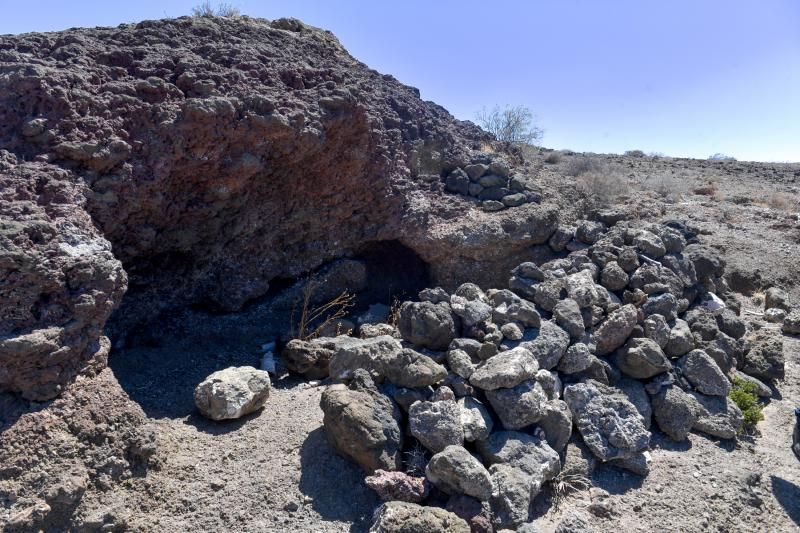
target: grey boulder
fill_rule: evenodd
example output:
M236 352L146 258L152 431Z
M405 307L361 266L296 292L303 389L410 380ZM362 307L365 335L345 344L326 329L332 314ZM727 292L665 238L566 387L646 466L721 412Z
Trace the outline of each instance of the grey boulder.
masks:
M453 445L462 446L464 441L464 431L461 420L462 413L458 404L453 400L445 400L443 401L418 401L411 405L408 416L410 433L426 448L435 453L442 451L448 446Z
M646 317L654 314L658 314L670 321L677 319L678 302L675 296L670 293L662 293L664 294L650 295L642 306L642 310Z
M339 453L358 464L369 473L379 470L399 470L401 466L401 453L403 434L400 426L401 414L399 409L392 400L380 393L375 387L371 379L364 370L357 370L350 385L338 384L331 385L323 392L320 403L323 414L323 427L330 443Z
M456 400L461 411L461 422L464 433L465 441L472 442L486 439L492 431L493 426L493 422L491 414L485 405L478 400L470 396L466 396Z
M645 336L656 342L663 350L669 342L671 330L667 321L661 314L652 314L646 318L643 325Z
M670 331L668 340L664 350L667 355L671 357L679 357L691 351L694 347L694 339L688 323L681 319L676 319L674 324Z
M678 361L678 365L684 377L691 383L695 390L705 395L718 396L727 396L730 390L730 382L714 360L708 354L701 350L693 350L684 356Z
M572 433L572 415L567 403L561 400L556 399L546 402L542 417L537 424L545 433L545 438L549 446L557 452L561 452L565 447Z
M438 488L448 494L464 494L486 502L492 494L492 480L486 468L462 446L451 445L432 456L426 468L426 477Z
M481 363L470 376L470 383L474 386L486 390L492 390L500 388L509 388L534 377L539 369L539 364L531 352L523 346L519 346L496 355Z
M655 421L659 428L673 440L678 441L685 440L698 419L698 407L697 400L677 386L663 386L652 398L652 405Z
M537 494L541 486L533 487L534 480L522 470L506 464L494 464L490 468L493 490L490 501L494 525L497 530L504 528L515 528L528 520L533 488Z
M788 294L786 291L776 287L770 287L765 294L765 310L776 308L786 311L787 313L791 311L791 307Z
M783 379L785 375L785 360L783 350L783 340L779 334L775 334L768 331L758 331L751 341L750 349L744 357L744 362L740 370L745 373L765 381Z
M529 350L538 362L540 368L549 370L556 367L569 346L570 342L569 334L557 325L551 321L546 321L541 324L537 337L531 341L523 341L520 346Z
M650 429L652 418L652 408L648 394L644 385L641 381L629 378L624 378L619 381L613 386L626 396L629 401L633 404L642 417L646 428Z
M558 302L553 309L553 315L557 324L569 334L572 339L579 339L585 334L585 326L581 310L577 303L572 298L567 298Z
M470 533L471 529L467 522L453 513L437 507L420 505L412 503L395 501L385 503L377 510L369 533Z
M564 279L548 279L536 285L533 299L536 304L550 313L555 306L566 294L564 286Z
M446 358L448 365L453 372L464 379L469 379L475 369L475 365L468 353L460 349L451 349L446 353Z
M590 347L583 343L579 342L570 346L560 360L557 368L559 372L567 375L582 372L591 367L596 358L591 352Z
M527 380L511 388L500 388L486 391L487 399L500 419L505 429L514 430L526 427L540 420L544 413L545 404L548 400L548 396L540 383L534 380Z
M800 335L800 310L795 310L788 314L783 323L782 327L782 331L784 334L795 335Z
M627 273L616 261L608 261L601 272L600 279L601 285L612 291L619 291L625 288L629 281L629 277Z
M657 235L651 232L642 229L634 238L634 245L644 254L652 258L657 258L663 256L667 251L663 240Z
M282 358L287 368L291 371L302 375L309 379L322 379L329 376L329 363L334 351L327 338L323 337L307 341L295 339L289 341L282 352Z
M488 304L478 299L473 300L469 300L462 296L455 294L451 297L451 306L453 313L460 317L464 326L471 327L486 321L492 317L492 307Z
M694 430L716 437L724 439L735 439L743 425L743 415L741 411L731 398L724 396L709 396L695 392L690 393L697 403L695 404L698 417L693 426Z
M596 330L594 334L597 355L605 355L610 353L622 346L631 334L638 321L638 312L636 307L631 304L627 304L613 312L609 316Z
M355 369L366 369L376 380L381 381L385 378L400 387L419 388L436 384L448 375L445 367L436 363L433 359L412 349L403 348L399 341L389 336L380 336L366 339L357 339L351 338L337 347L329 363L330 373L334 379L347 379Z
M669 370L672 366L657 343L650 338L631 338L625 346L616 353L613 359L617 367L625 374L637 379L647 379Z
M398 325L402 338L414 345L435 350L444 350L456 336L456 327L449 307L445 304L434 304L430 302L404 302L400 308Z
M602 299L601 292L599 291L590 271L586 270L582 270L574 274L569 275L565 281L565 285L568 296L572 299L576 301L581 308L591 306L599 303Z
M538 485L536 492L543 483L552 479L560 472L561 465L558 453L549 446L546 441L530 434L514 431L495 431L487 439L476 443L477 448L485 463L490 465L499 464L505 464L521 470L530 476L534 484Z
M646 428L642 416L625 395L590 379L588 382L565 386L564 399L571 411L573 419L587 446L601 461L632 457L645 449L650 443L650 433Z
M203 416L213 420L235 419L255 411L263 407L269 397L271 386L269 375L266 371L256 369L248 366L242 367L232 367L212 373L196 387L193 394L195 405Z

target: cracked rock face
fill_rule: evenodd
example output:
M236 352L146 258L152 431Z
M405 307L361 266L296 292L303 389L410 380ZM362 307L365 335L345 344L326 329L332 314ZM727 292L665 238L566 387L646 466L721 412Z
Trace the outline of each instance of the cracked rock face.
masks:
M166 310L199 303L233 311L267 291L272 278L294 277L376 241L398 241L413 250L430 268L434 281L451 287L483 271L483 283L511 269L531 245L546 242L556 225L556 209L534 201L496 213L484 212L474 200L444 192L446 175L473 162L471 153L487 137L475 125L453 119L442 107L420 100L418 91L374 71L350 56L332 34L295 21L183 17L103 28L0 37L0 280L0 387L37 401L55 397L76 375L104 367L109 346L102 333L111 312L122 304L108 331L117 336Z

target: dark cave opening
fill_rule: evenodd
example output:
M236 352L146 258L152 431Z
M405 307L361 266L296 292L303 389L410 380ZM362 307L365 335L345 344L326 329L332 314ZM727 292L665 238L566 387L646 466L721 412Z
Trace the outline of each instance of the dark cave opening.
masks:
M410 248L395 240L370 242L364 246L352 258L364 262L367 270L367 288L357 295L357 307L367 306L373 303L383 303L389 306L395 300L415 299L418 292L427 287L430 281L430 270L428 265Z
M118 330L108 362L126 392L152 417L183 417L194 413L192 394L194 387L210 373L231 366L260 366L262 354L259 347L275 340L280 350L292 327L292 310L302 292L302 284L316 275L331 283L327 294L337 294L345 289L355 295L354 306L348 311L348 318L354 319L375 304L391 306L393 302L416 298L418 292L430 284L430 267L410 248L397 241L368 242L347 256L325 263L317 269L295 278L284 277L271 280L269 291L235 312L221 312L208 306L189 304L168 310L125 330ZM357 263L361 273L358 286L348 286L348 277L324 276L332 266L343 262ZM284 386L297 381L298 377L292 377ZM153 282L158 273L150 273Z

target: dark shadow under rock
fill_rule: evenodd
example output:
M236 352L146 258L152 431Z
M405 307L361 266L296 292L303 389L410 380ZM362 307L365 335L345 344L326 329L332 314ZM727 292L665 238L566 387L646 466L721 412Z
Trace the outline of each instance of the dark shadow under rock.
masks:
M319 428L308 434L300 450L301 464L301 475L299 489L306 496L311 498L313 509L321 515L324 520L346 521L352 523L350 531L354 533L368 532L372 518L372 511L379 506L380 502L375 493L364 485L365 473L357 466L337 454L329 444L323 429Z

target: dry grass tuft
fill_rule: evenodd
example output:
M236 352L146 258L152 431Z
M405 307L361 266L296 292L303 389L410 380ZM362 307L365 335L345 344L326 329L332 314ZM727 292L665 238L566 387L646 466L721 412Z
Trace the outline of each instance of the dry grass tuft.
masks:
M628 192L629 185L626 179L618 168L612 167L607 167L603 168L596 168L580 174L576 177L576 183L578 190L583 197L587 209L607 206Z
M392 301L389 308L388 324L394 327L398 327L400 310L402 303L396 296Z
M765 302L765 292L763 291L757 291L751 296L751 300L754 304L758 306L762 306Z
M344 291L336 297L316 307L311 304L316 287L316 281L309 280L304 290L299 320L296 327L291 328L292 337L301 340L309 340L319 337L321 332L335 327L337 334L341 329L341 324L337 322L344 317L353 305L355 296L347 291ZM293 325L296 306L292 308L291 321Z
M684 195L688 188L684 177L665 173L659 173L659 174L648 176L640 183L640 187L644 190L648 190L652 191L663 200L672 203L679 201Z
M575 492L588 490L592 485L591 480L583 474L567 471L562 471L551 481L552 495L552 507L557 511L568 495Z
M604 170L604 166L602 162L585 155L571 157L565 166L564 173L568 176L577 177L592 172L600 172Z
M415 442L412 448L408 451L404 453L405 457L405 472L410 475L414 476L425 475L425 468L428 462L428 452L419 442Z
M798 206L799 202L795 201L786 194L782 193L770 193L763 201L755 202L756 204L768 207L772 209L788 212L794 211Z

